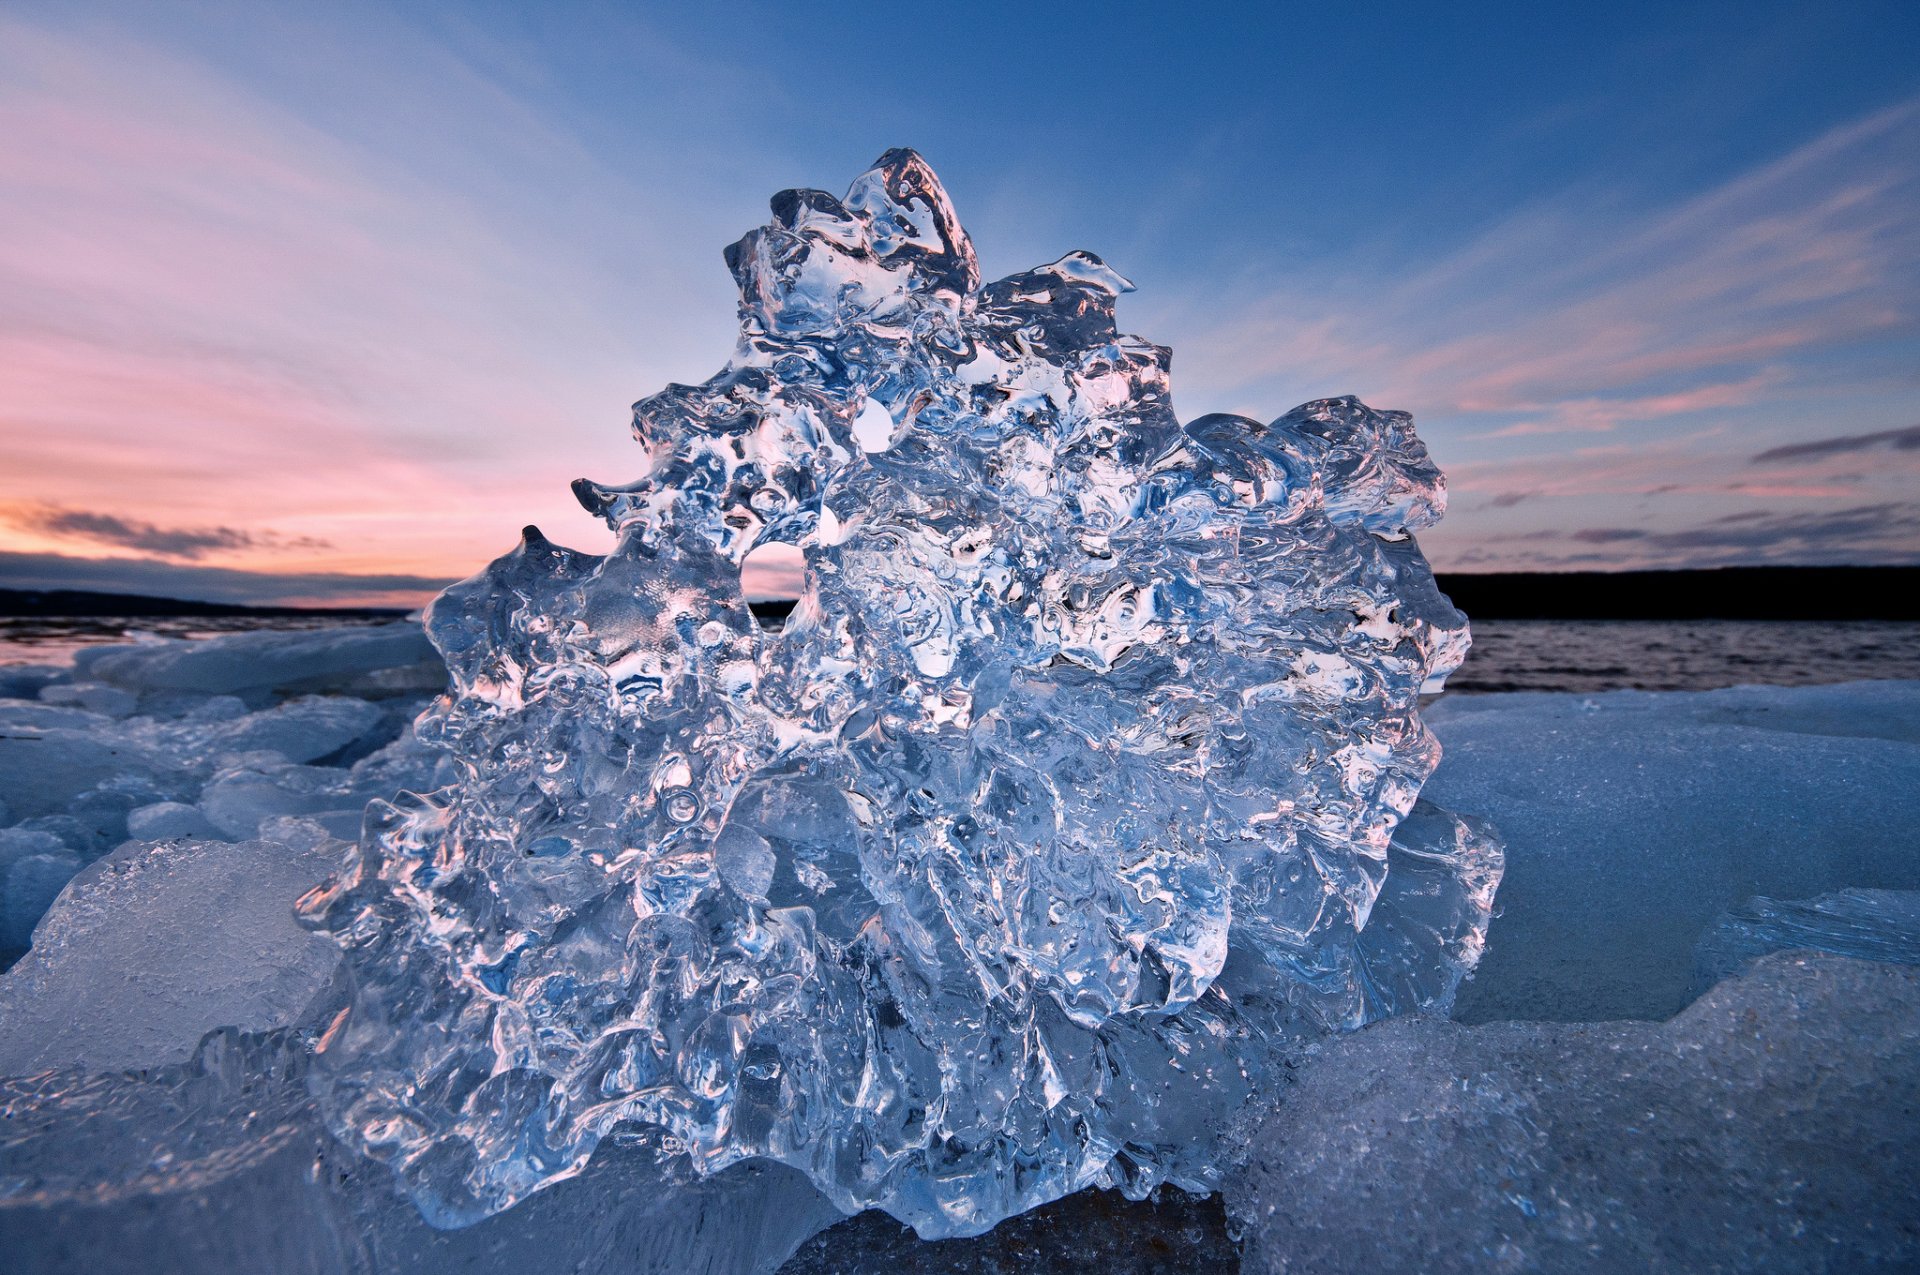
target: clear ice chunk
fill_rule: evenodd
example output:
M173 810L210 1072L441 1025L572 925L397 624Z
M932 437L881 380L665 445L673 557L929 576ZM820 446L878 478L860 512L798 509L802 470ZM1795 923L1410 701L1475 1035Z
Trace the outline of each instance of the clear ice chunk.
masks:
M1801 952L1768 956L1666 1022L1462 1024L1404 1017L1319 1046L1292 1071L1284 1099L1251 1139L1248 1161L1228 1179L1225 1202L1244 1233L1242 1269L1253 1274L1503 1271L1906 1271L1920 1266L1913 1190L1920 1168L1920 968Z
M1285 1043L1415 1008L1444 1009L1480 952L1502 856L1487 830L1414 802L1439 756L1418 704L1465 655L1467 623L1439 592L1411 534L1440 516L1445 487L1405 415L1329 398L1266 422L1215 414L1181 426L1169 400L1169 351L1115 327L1124 277L1086 252L986 285L944 189L917 154L891 151L839 198L812 189L775 195L772 221L726 250L740 293L740 341L730 364L704 385L671 385L633 410L648 472L627 485L576 483L578 497L619 534L604 558L559 547L529 527L520 547L434 602L426 623L453 683L415 728L456 770L445 787L372 805L359 846L337 879L302 902L303 916L343 946L348 1002L320 1041L314 1085L334 1132L392 1167L431 1222L467 1225L582 1170L603 1137L639 1129L702 1175L754 1158L792 1165L844 1211L880 1206L929 1237L965 1234L1086 1185L1214 1187L1220 1171L1215 1137ZM740 590L742 561L770 542L800 548L804 594L777 634L758 627ZM121 686L239 689L251 680L137 652L99 659L90 675Z

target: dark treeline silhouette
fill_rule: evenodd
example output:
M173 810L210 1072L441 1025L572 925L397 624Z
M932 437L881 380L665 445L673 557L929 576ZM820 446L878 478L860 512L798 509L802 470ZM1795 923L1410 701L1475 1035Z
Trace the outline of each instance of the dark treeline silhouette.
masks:
M336 616L344 618L396 618L409 613L403 608L347 608L238 605L131 594L69 590L25 590L0 588L0 617L97 618L153 617Z
M1485 619L1549 619L1920 620L1920 566L1884 567L1732 567L1703 570L1610 572L1444 573L1437 578L1441 587L1469 616ZM62 590L0 589L0 617L269 616L335 615L346 619L404 616L404 608L352 608L256 607L126 594ZM762 623L777 627L792 609L791 599L753 601L752 610Z
M1439 585L1468 616L1487 619L1551 619L1920 620L1920 566L1849 567L1728 567L1719 569L1593 573L1537 573L1441 574Z
M1544 573L1447 573L1437 576L1440 586L1468 616L1485 619L1567 619L1920 620L1920 567L1732 567L1702 570ZM782 623L793 605L789 600L755 601L751 607L764 624Z

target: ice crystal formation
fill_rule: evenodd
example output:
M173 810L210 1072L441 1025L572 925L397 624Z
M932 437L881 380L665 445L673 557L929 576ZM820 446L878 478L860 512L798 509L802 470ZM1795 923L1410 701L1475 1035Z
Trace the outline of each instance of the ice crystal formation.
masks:
M520 547L436 600L426 620L453 682L416 728L458 768L448 787L371 806L359 848L339 877L303 901L303 916L346 948L347 1001L319 1048L317 1094L337 1134L393 1167L431 1221L458 1226L577 1172L614 1135L705 1174L756 1156L796 1166L844 1210L881 1206L929 1237L968 1233L1087 1184L1215 1186L1221 1130L1289 1041L1448 1001L1478 956L1502 860L1492 837L1416 800L1439 755L1417 704L1465 655L1466 621L1438 591L1410 533L1438 519L1445 488L1406 416L1331 398L1266 423L1218 414L1180 425L1169 402L1168 350L1115 329L1123 277L1086 252L986 285L944 190L918 155L887 154L841 198L805 189L775 196L772 221L726 251L741 296L737 353L708 383L670 386L634 408L647 473L631 485L575 485L619 537L604 558L557 547L529 528ZM742 562L770 541L803 551L804 593L783 629L763 630L742 598Z

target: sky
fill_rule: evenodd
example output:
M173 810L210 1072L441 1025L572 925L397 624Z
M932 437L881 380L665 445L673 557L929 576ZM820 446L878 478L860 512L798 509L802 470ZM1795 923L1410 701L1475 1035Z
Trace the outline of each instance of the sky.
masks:
M1754 563L1920 563L1920 6L1906 3L1261 6L463 3L215 4L0 0L0 586L106 588L233 601L412 604L512 547L524 523L578 549L603 550L609 535L571 499L571 478L626 482L641 472L625 419L635 398L716 372L732 348L734 291L720 255L786 186L840 190L886 148L913 146L942 174L991 279L1086 248L1133 279L1121 326L1174 348L1175 406L1184 419L1222 410L1270 420L1303 400L1343 393L1411 413L1450 481L1450 514L1422 543L1440 571L1624 569ZM782 593L792 580L769 568L749 588Z

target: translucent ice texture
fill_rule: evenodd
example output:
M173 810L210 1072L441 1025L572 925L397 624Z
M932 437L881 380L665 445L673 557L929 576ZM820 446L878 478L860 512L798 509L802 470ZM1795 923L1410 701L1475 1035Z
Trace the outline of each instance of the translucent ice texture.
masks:
M1248 1161L1225 1187L1226 1204L1245 1234L1241 1269L1250 1275L1532 1272L1853 1272L1920 1270L1914 1191L1920 1158L1920 969L1799 951L1767 957L1666 1022L1461 1024L1407 1019L1321 1046L1292 1073L1285 1103L1254 1136Z
M1848 889L1804 900L1781 900L1753 897L1724 913L1696 945L1696 981L1705 988L1736 974L1757 958L1775 952L1801 950L1828 952L1864 959L1920 965L1920 892L1865 889Z
M1169 404L1168 350L1115 329L1122 276L1085 252L986 286L941 184L916 154L892 151L839 199L815 190L776 195L773 220L726 252L741 293L741 340L731 364L703 386L673 385L634 409L649 472L629 486L576 485L620 535L604 559L555 546L530 528L520 548L438 598L427 619L453 685L416 728L458 763L451 786L372 806L356 857L302 912L344 946L350 1001L322 1041L316 1091L336 1132L392 1165L431 1221L466 1224L576 1172L616 1126L641 1127L703 1174L758 1156L798 1167L843 1210L881 1206L930 1237L971 1232L1087 1184L1214 1186L1218 1130L1267 1071L1278 1043L1448 1002L1480 950L1502 857L1488 834L1415 801L1439 754L1417 704L1465 655L1466 621L1438 591L1410 533L1439 517L1444 486L1406 417L1340 398L1305 405L1269 424L1216 414L1181 426ZM771 541L804 551L805 593L779 634L758 628L740 593L743 559Z
M457 1231L433 1230L392 1187L392 1178L327 1137L315 1118L306 1083L309 1055L304 1031L249 1032L215 1031L184 1062L105 1074L55 1070L0 1082L0 1268L14 1275L449 1275L456 1272L511 1272L515 1275L770 1275L799 1244L838 1216L798 1172L759 1161L696 1181L641 1148L608 1145L585 1173L491 1223Z

